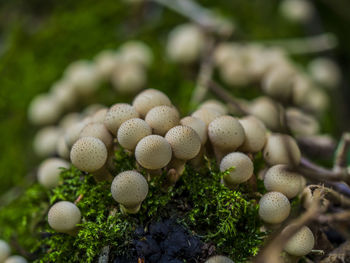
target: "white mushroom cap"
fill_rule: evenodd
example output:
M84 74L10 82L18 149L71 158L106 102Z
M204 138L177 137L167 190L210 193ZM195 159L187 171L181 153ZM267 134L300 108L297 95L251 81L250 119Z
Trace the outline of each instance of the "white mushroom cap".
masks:
M70 82L64 79L53 84L53 85L50 90L51 93L53 98L55 99L62 109L69 109L73 106L76 101L77 97L77 95L74 88Z
M306 97L305 98L305 108L309 109L318 114L320 114L326 110L328 108L329 104L329 98L327 94L324 90L317 88L313 88L308 92Z
M161 106L157 106L151 109L147 114L145 118L145 120L152 129L153 133L164 136L171 128L179 124L180 119L179 114L179 112L173 107L163 105Z
M145 168L153 170L159 169L164 167L170 162L172 155L172 150L170 145L165 138L158 135L149 135L139 141L135 149L135 157L138 163Z
M180 120L180 124L186 126L190 127L194 130L195 130L198 135L199 135L201 142L202 146L203 145L206 143L208 135L207 133L208 133L206 125L203 121L195 117L189 116L185 117Z
M341 79L341 72L338 65L333 61L327 58L324 58L320 57L322 58L317 58L311 61L308 66L308 70L310 73L312 78L317 82L329 88L335 88L340 83Z
M62 109L59 103L51 96L46 94L43 94L36 96L31 102L28 109L28 117L31 123L38 125L44 125L51 124L57 121L61 114L62 110Z
M81 213L78 207L73 203L66 201L60 201L53 205L50 209L48 213L48 222L51 228L52 228L58 232L66 233L75 229L76 225L80 223L81 217Z
M8 258L10 256L11 250L9 245L4 240L0 240L0 262L4 262L6 258Z
M314 135L318 133L320 129L319 124L315 117L302 111L297 108L288 108L286 111L286 116L288 125L295 135Z
M266 126L268 128L272 130L278 130L280 127L280 121L279 106L270 99L267 97L259 97L252 102L249 108L249 112L256 117L262 121Z
M313 248L315 243L315 239L313 234L311 230L307 226L303 226L299 231L290 238L286 245L284 249L288 254L295 256L304 256L311 252ZM284 231L291 226L287 226Z
M219 255L211 257L204 262L206 263L235 263L232 260L227 257Z
M95 103L91 104L84 108L83 113L82 111L82 115L86 117L90 117L91 119L91 116L97 112L102 109L106 109L108 108L104 105L98 103Z
M138 142L143 138L147 136L152 134L152 131L149 125L143 120L139 118L134 118L124 122L119 128L117 137L118 139L119 144L126 149L130 150L134 150Z
M121 56L123 61L123 63L129 63L138 64L146 67L150 65L152 63L153 57L152 51L150 49L145 43L138 41L129 41L125 43L120 47Z
M223 172L233 167L232 171L229 171L229 174L225 175L223 179L224 179L224 182L230 185L239 184L247 181L253 174L254 168L253 163L250 158L246 155L242 153L238 152L234 152L225 156L222 160L220 164L220 171Z
M73 125L81 121L82 121L83 117L80 113L76 112L72 112L67 114L62 117L59 123L59 127L63 130L65 131L66 130Z
M208 132L209 138L211 142L214 146L222 151L233 151L237 149L244 142L245 138L244 130L242 126L237 119L233 117L228 115L223 116L219 117L214 120L209 124L208 128Z
M79 137L81 138L86 137L94 137L99 139L104 143L107 148L109 148L112 144L113 139L107 128L106 128L104 124L100 123L91 123L87 125L86 125L82 131L81 132Z
M111 81L116 91L122 93L135 93L141 90L146 84L147 80L147 76L144 68L138 64L132 63L126 63L112 74Z
M191 116L199 119L203 121L206 125L207 126L215 119L220 116L222 116L223 115L219 112L212 109L205 108L201 108L192 113Z
M70 151L68 147L64 136L62 134L58 139L56 147L56 151L59 157L63 158L64 159L69 160L70 156Z
M70 154L70 158L73 164L79 169L86 172L93 172L99 170L106 162L108 153L105 145L100 139L92 137L83 137L78 140L73 146Z
M56 146L61 134L61 130L58 128L54 126L48 126L44 128L38 131L38 132L35 136L33 144L34 150L34 151L38 156L43 157L47 157L54 154L56 151Z
M117 132L121 124L127 120L131 119L132 118L138 118L139 114L138 113L134 107L128 104L124 103L119 103L114 105L108 110L108 111L106 115L104 123L105 125L112 134L117 135Z
M224 115L228 114L228 109L226 105L221 102L217 100L207 100L201 104L199 108L206 108L214 110L218 112L222 115Z
M68 146L69 150L73 145L79 138L81 131L89 124L89 120L81 121L72 125L68 128L67 129L64 136L65 137L66 145Z
M292 96L294 104L301 106L305 106L306 101L305 99L308 95L309 92L313 89L314 85L308 76L302 74L298 74L294 77L293 86Z
M99 77L99 79L105 80L111 76L113 72L120 62L118 59L117 52L114 50L103 50L95 56L94 61L96 66L96 70Z
M301 188L301 175L295 173L288 170L288 166L284 165L275 165L269 169L266 173L264 178L264 182L265 188L269 191L273 191L280 192L290 199L296 196L300 192Z
M282 15L286 18L291 21L300 23L308 21L312 18L314 11L313 5L307 1L305 0L283 0L280 5L280 11Z
M166 133L165 138L171 146L173 153L174 157L181 160L189 160L194 158L199 152L201 147L201 143L199 135L197 134L195 130L187 126L178 125L172 128Z
M108 108L105 108L101 109L94 113L91 117L91 121L95 123L104 123L105 118L108 111Z
M149 189L147 181L142 174L135 171L125 171L118 174L114 179L112 183L111 188L112 195L115 200L122 205L127 208L133 208L139 206L146 197Z
M57 186L59 182L59 177L61 172L61 168L66 168L67 170L70 166L70 164L66 161L62 159L56 158L49 158L42 162L39 166L38 171L38 175L37 173L39 183L45 187L45 188L49 189Z
M167 96L162 92L158 90L152 89L147 89L138 94L133 101L132 105L140 115L141 117L145 117L148 112L148 111L157 106L165 105L167 106L171 106L171 102Z
M225 62L219 69L220 76L225 83L231 86L243 86L249 84L249 82L253 80L253 79L246 65L239 60L234 60L230 59L225 61Z
M263 155L266 162L270 165L284 164L289 165L299 165L301 157L301 153L299 148L294 138L288 135L282 134L273 133L268 137L267 142L264 148Z
M264 146L266 141L267 135L266 127L265 126L260 120L253 116L248 116L239 120L239 121L243 128L245 133L245 139L244 143L240 146L240 150L247 152L255 153L260 151L262 150Z
M288 198L286 196L279 192L269 192L262 196L259 203L259 215L263 221L267 223L274 224L278 224L282 222L289 216L291 208Z
M9 257L3 262L6 263L27 263L27 261L24 257L16 255L14 255Z
M214 60L217 66L223 66L226 61L231 60L237 59L237 61L240 57L240 56L239 52L241 51L241 46L231 43L223 42L225 43L220 43L215 49L214 56Z

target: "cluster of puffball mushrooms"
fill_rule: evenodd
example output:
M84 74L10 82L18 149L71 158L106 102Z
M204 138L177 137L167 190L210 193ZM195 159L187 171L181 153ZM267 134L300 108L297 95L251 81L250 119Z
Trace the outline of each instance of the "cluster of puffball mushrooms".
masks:
M267 226L276 226L286 220L291 211L290 200L302 191L306 183L302 176L288 169L299 164L301 156L298 146L291 136L268 131L263 122L251 115L238 119L228 114L228 108L221 102L214 100L205 101L189 116L181 118L179 112L163 92L153 89L147 89L137 95L131 104L119 103L99 110L79 122L79 132L67 130L65 137L69 146L69 155L65 159L49 158L40 165L38 172L38 180L45 187L50 188L59 184L60 167L70 167L69 161L81 171L93 174L96 180L111 180L111 193L123 213L137 214L148 193L148 181L154 176L160 176L165 170L169 185L174 185L184 171L185 163L190 162L194 167L199 165L205 155L215 156L223 173L222 183L232 190L239 184L247 182L254 174L253 158L255 154L262 151L264 159L269 167L264 176L264 185L268 191L259 201L259 215ZM51 207L48 214L49 225L58 232L74 234L81 219L81 212L75 204L67 201L59 201ZM303 256L310 252L314 244L314 237L309 228L305 226L291 239L285 249L287 253L296 256ZM114 149L119 146L135 156L138 165L135 170L121 172L112 179L111 165ZM140 170L144 171L150 176L146 179Z
M7 242L3 241L5 240L0 240L0 263L27 263L27 260L21 256L16 255L12 255L11 257L11 249Z

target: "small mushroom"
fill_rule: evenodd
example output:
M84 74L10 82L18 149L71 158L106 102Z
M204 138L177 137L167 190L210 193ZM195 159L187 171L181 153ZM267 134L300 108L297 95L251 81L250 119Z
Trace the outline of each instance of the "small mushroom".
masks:
M264 148L263 152L264 160L270 165L284 164L292 166L298 165L300 163L301 155L300 150L294 138L288 135L282 134L273 133L268 137L267 142Z
M94 60L96 67L97 74L99 79L104 80L108 80L109 78L112 74L115 69L122 62L118 58L117 52L113 50L103 50L103 51L99 53L95 56Z
M53 85L50 90L50 93L55 100L58 104L60 108L65 109L70 109L75 104L77 97L74 88L69 81L68 81L64 79L53 84Z
M147 76L144 68L137 64L131 63L127 63L122 65L118 70L114 71L111 77L111 81L115 90L120 93L127 94L134 94L142 89L146 84L147 80Z
M315 135L319 132L320 128L319 124L317 120L313 115L305 113L297 108L288 108L286 111L286 118L288 125L292 131L294 135L304 136Z
M211 109L218 112L222 115L224 115L228 114L228 109L226 105L219 101L215 100L207 100L201 104L199 108L201 109L204 108Z
M288 254L295 256L300 256L298 257L304 256L311 252L313 248L315 243L315 239L313 234L311 230L307 226L303 226L300 230L289 239L284 249ZM286 231L291 225L286 227L283 231Z
M108 129L106 128L104 124L100 123L91 123L87 125L86 125L81 132L79 137L81 138L86 137L94 137L99 139L104 143L107 148L109 148L112 146L113 138Z
M177 125L178 125L180 120L178 111L173 107L163 105L161 106L157 106L151 109L147 114L145 118L145 120L152 129L154 133L163 136L173 127Z
M203 146L206 142L208 137L208 133L206 125L202 120L195 117L190 116L186 116L188 117L185 117L180 120L180 124L186 126L190 127L199 135L201 142L201 143Z
M68 147L64 136L62 134L58 139L56 147L56 151L59 157L63 158L64 159L69 160L70 156L70 151Z
M6 263L27 263L27 261L24 257L16 255L14 255L9 257L3 262Z
M239 120L239 121L243 128L245 133L245 138L244 142L240 147L239 149L244 152L255 153L261 151L266 143L267 135L266 127L265 126L260 120L253 116L248 116Z
M311 22L312 19L314 15L315 10L313 4L305 0L284 0L280 2L279 11L283 17L287 19L292 22L300 23L304 23Z
M70 153L70 158L73 164L79 169L86 172L93 172L99 170L106 162L108 153L105 145L100 139L92 137L83 137L78 140L73 146Z
M170 162L172 155L172 150L170 145L165 138L158 135L149 135L140 140L136 146L135 151L135 157L138 163L143 167L150 170L157 170L162 168L166 166Z
M148 112L148 111L157 106L165 105L166 106L171 106L171 102L167 96L162 92L158 90L152 89L147 89L137 95L133 101L132 105L140 115L143 119L145 117Z
M152 63L153 57L152 52L148 46L144 43L139 41L132 40L134 41L129 41L124 43L120 48L121 58L123 63L129 63L136 64L140 65L144 67L148 67Z
M50 209L48 213L48 222L51 228L52 228L58 232L67 233L74 233L74 230L76 230L76 226L80 223L81 217L81 213L79 209L74 203L66 201L60 201L53 205Z
M113 105L108 111L105 117L105 119L104 124L113 135L117 135L118 130L121 124L127 120L128 120L132 118L138 118L139 114L138 113L134 107L128 104L124 103L119 103L114 105Z
M242 58L239 58L239 60L233 59L227 59L224 64L219 67L219 71L221 79L228 85L237 87L248 85L253 79L245 63L242 63Z
M219 255L218 255L211 257L204 262L206 263L235 263L232 260L227 257Z
M138 142L143 138L147 136L152 134L152 131L150 127L147 123L147 122L139 118L134 118L126 121L119 127L117 136L119 144L126 149L132 151L134 150Z
M228 171L228 173L224 176L223 180L225 184L229 187L233 187L235 185L248 181L253 174L254 168L253 163L250 158L246 155L242 153L238 152L234 152L225 156L222 160L220 164L220 171L223 172Z
M108 111L108 109L106 108L102 108L104 109L101 109L94 113L91 117L91 121L94 123L101 123L103 124L107 113Z
M4 262L10 255L11 251L10 247L7 242L3 241L5 240L0 240L0 262Z
M281 223L289 216L291 208L290 203L287 197L281 193L279 192L269 192L267 193L261 197L259 204L259 215L261 219L267 223L272 224L277 224Z
M37 125L45 125L52 124L57 121L61 114L62 110L61 106L58 102L58 101L54 99L54 97L48 94L43 94L36 96L31 102L28 109L28 117L30 122Z
M63 130L65 131L70 127L75 124L81 121L82 121L83 117L82 114L76 112L72 112L63 116L60 121L58 126Z
M308 65L308 70L313 80L314 80L318 83L325 86L326 87L332 89L336 88L339 84L341 80L341 71L339 67L335 62L330 59L324 57L320 57L311 61Z
M56 152L56 146L61 134L61 130L55 126L48 126L44 128L38 131L38 132L35 136L33 144L34 151L38 156L42 157L46 157L54 155Z
M61 168L69 169L70 165L67 161L57 158L49 158L42 162L39 166L38 171L38 175L37 173L39 183L45 187L45 188L49 189L57 186L59 182L59 177L61 172Z
M215 119L222 115L221 113L215 110L207 108L201 108L192 113L191 116L199 119L203 121L206 124L207 128L209 124Z
M140 208L142 203L146 197L149 189L147 181L142 174L135 171L125 171L118 174L114 179L112 183L111 188L112 195L115 201L116 201L120 204L121 210L125 213L130 213L134 214L138 212Z
M260 97L254 100L253 100L249 107L249 110L250 114L256 117L262 121L266 126L268 128L272 130L272 131L279 130L280 128L280 113L281 109L280 105L271 100L270 98L266 97Z

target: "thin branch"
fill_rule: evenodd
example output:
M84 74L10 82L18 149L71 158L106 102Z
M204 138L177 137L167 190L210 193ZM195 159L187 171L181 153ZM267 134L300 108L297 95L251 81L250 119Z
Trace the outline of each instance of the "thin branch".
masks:
M337 213L333 213L324 215L320 215L318 218L318 222L322 223L323 224L327 224L335 222L349 222L350 218L350 211L344 211Z
M324 191L324 197L330 201L335 205L342 206L340 207L346 208L350 208L350 198L349 198L330 188L319 185L308 185L307 187L311 189L313 192L315 189L319 189L323 191Z
M334 167L336 171L341 169L346 168L347 164L347 157L350 147L350 133L343 133L336 152L335 161L335 167Z

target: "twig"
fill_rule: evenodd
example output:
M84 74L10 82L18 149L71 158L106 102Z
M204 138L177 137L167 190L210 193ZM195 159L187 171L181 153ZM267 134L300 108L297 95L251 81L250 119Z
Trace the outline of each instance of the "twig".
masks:
M348 222L350 219L350 211L341 211L343 212L328 214L324 215L320 215L318 218L318 221L323 224L335 222Z
M313 191L316 189L320 189L325 192L324 193L325 198L332 202L333 204L338 205L344 208L350 208L350 198L347 197L330 188L325 187L320 185L309 185L308 188L309 188Z
M335 161L335 167L334 165L335 171L343 170L341 169L346 168L347 164L347 155L349 151L350 147L350 133L343 133L336 152Z
M83 194L80 194L76 200L75 199L74 204L78 204L82 199L83 198Z
M98 263L108 263L109 259L110 246L104 246L102 249L100 254L99 257Z

